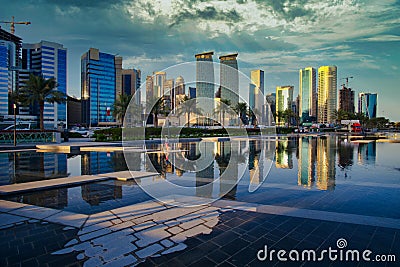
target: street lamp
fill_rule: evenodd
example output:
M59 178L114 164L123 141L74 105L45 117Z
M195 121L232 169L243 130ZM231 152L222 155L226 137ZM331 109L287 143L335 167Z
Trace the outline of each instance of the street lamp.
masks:
M14 102L13 106L14 114L14 146L16 146L16 105Z

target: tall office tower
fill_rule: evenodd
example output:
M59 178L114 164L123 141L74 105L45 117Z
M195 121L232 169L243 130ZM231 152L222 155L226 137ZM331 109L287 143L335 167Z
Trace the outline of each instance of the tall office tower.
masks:
M114 62L115 68L115 89L116 99L117 97L117 96L122 94L122 77L122 57L118 56L115 56Z
M116 97L116 72L115 55L104 53L94 48L90 48L88 52L84 53L81 57L81 86L82 108L82 122L88 126L95 126L115 124L115 120L111 114L111 108L115 101Z
M141 93L139 89L140 88L141 74L140 70L132 69L122 69L122 93L126 95L130 95L134 96L134 101L136 105L140 105Z
M61 44L45 41L41 41L40 43L30 44L22 44L22 69L19 76L20 83L19 87L24 86L29 77L29 73L40 75L47 79L54 77L58 85L56 89L66 94L67 86L67 49ZM53 129L61 126L65 127L67 124L66 103L59 104L55 103L53 104L45 103L44 110L44 127L48 129ZM29 111L30 115L39 115L39 106L34 106Z
M322 66L318 68L318 106L317 119L318 123L333 123L335 120L335 113L337 109L337 66Z
M175 95L184 95L185 93L185 85L184 78L182 76L178 76L176 79L175 84Z
M13 114L13 104L9 99L9 94L14 91L18 89L18 69L20 61L20 53L22 45L22 39L0 28L0 116L6 116L9 114Z
M154 92L154 81L153 76L147 76L146 79L146 101L148 102L155 97Z
M272 114L276 113L276 93L270 93L266 95L266 100L270 107L271 112Z
M354 95L354 91L350 88L348 88L343 85L342 84L342 88L339 91L339 110L341 110L354 114L355 110L355 104Z
M179 104L179 103L183 101L186 95L185 94L185 84L184 80L182 76L178 76L176 79L175 84L175 86L173 90L173 96L172 101L173 109L175 109Z
M293 97L293 93L294 87L292 86L277 86L276 89L276 112L283 112L292 108ZM277 117L276 120L276 125L284 125L284 123L281 119Z
M197 106L203 110L203 114L212 114L214 111L214 100L213 102L215 90L214 81L214 71L213 60L212 55L213 57L214 52L205 52L207 53L196 54L195 57L197 62L196 63L196 98L208 98L206 99L202 99L197 101Z
M163 96L164 94L164 86L166 79L166 73L164 72L154 72L153 75L154 89L153 96L159 98Z
M249 105L252 110L259 114L257 117L262 120L258 122L263 124L264 119L269 111L268 108L265 97L264 96L264 71L262 70L253 70L250 74L251 82L254 86L250 85L249 100Z
M365 114L369 118L376 118L377 116L377 93L361 93L359 94L358 105L358 112L361 113Z
M298 170L298 185L306 187L312 187L315 180L316 170L316 157L317 149L316 145L317 139L312 137L300 137L299 140L299 147Z
M303 69L300 69L299 74L299 105L298 109L301 122L309 122L316 121L317 109L317 102L316 79L316 72L315 68L308 67Z
M254 111L256 105L255 104L255 97L257 92L255 91L258 91L257 87L254 83L250 83L249 86L249 107Z
M237 57L238 53L221 56L219 57L220 61L220 77L221 95L221 99L225 99L230 101L231 107L235 107L239 102L239 79L238 72Z
M167 79L169 80L165 80L163 87L164 104L165 106L166 107L171 110L173 108L172 104L173 100L172 101L173 96L174 84L174 79Z

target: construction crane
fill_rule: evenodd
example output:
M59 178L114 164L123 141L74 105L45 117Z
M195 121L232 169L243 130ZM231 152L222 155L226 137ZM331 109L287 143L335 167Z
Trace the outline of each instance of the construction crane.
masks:
M14 17L13 15L12 17L12 21L0 21L0 23L10 24L11 34L14 34L15 32L15 24L18 24L29 25L32 23L28 21L22 22L15 22Z
M342 78L342 80L346 80L346 86L348 89L348 85L349 79L351 79L354 77L352 76L348 77Z

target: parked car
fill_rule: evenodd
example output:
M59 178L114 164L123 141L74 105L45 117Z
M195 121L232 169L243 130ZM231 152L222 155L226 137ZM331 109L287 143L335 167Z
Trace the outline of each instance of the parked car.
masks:
M71 133L78 133L82 135L84 137L89 137L93 136L94 132L93 130L90 130L84 127L75 127L70 130Z

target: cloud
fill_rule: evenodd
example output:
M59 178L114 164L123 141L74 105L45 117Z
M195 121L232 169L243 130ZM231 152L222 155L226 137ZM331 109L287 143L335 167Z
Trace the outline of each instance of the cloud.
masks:
M377 42L395 42L400 41L400 36L398 35L379 35L375 36L366 38L363 38L362 41Z
M191 10L185 9L176 14L171 17L172 22L171 27L182 23L187 20L203 20L222 21L227 22L236 23L242 20L242 18L236 10L232 9L225 11L221 10L217 10L214 6L207 6L202 9L196 8Z

